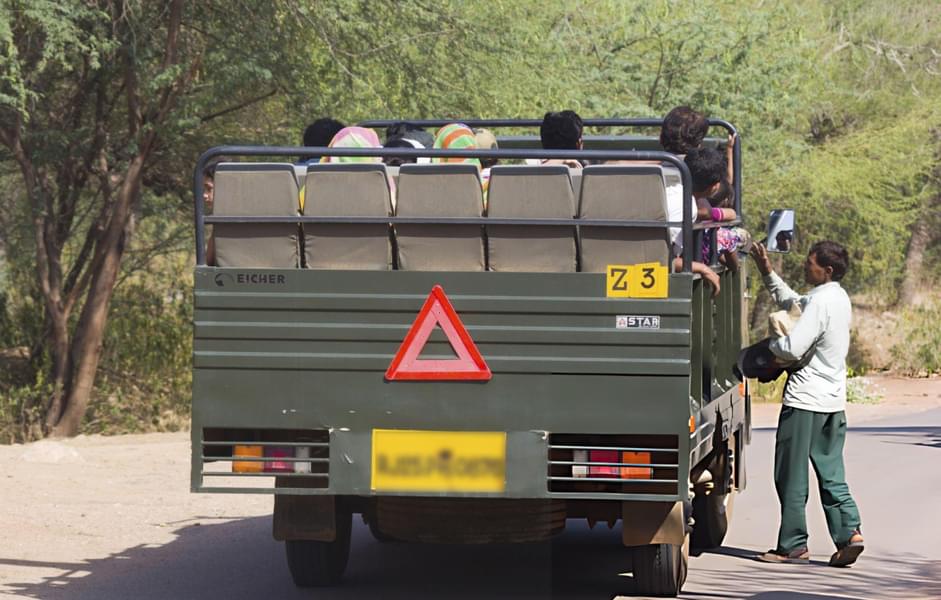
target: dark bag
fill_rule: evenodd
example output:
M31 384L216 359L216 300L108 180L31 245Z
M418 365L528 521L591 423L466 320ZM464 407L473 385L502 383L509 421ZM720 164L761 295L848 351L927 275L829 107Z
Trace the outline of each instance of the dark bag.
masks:
M797 361L782 364L778 358L769 349L772 338L768 337L742 350L739 355L737 363L733 369L733 373L740 381L746 378L753 378L763 383L774 381L784 372L792 373L799 370L808 364L814 355L815 344Z

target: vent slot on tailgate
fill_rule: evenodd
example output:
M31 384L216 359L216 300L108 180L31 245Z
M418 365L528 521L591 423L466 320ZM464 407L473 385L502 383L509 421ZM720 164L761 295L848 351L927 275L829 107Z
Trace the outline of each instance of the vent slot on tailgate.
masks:
M329 430L204 428L202 432L200 482L202 491L241 489L248 491L263 491L275 489L275 477L278 490L286 488L329 488Z
M548 491L558 493L645 494L676 495L678 488L678 436L672 435L550 434L548 454Z

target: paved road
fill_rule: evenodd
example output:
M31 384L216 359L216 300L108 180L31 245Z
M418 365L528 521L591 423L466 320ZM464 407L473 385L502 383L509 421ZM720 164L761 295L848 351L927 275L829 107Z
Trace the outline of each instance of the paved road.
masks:
M221 523L179 527L175 539L167 544L134 546L105 558L80 562L30 561L10 558L0 542L0 573L44 568L56 575L18 580L0 576L0 596L51 599L263 598L386 599L443 598L566 598L605 599L632 593L628 554L619 546L619 531L597 526L593 532L575 520L554 543L493 547L431 546L375 543L364 526L356 526L347 584L333 590L301 591L291 585L281 546L270 539L270 517L250 517ZM825 565L831 550L817 494L811 495L809 514L813 560L810 565L766 565L752 560L754 553L774 545L777 506L770 479L774 430L756 429L749 457L750 489L736 500L733 527L723 549L692 559L689 578L682 597L694 599L739 598L755 600L802 599L941 598L941 529L935 516L941 498L941 408L927 412L892 418L851 429L846 448L849 484L860 505L868 547L857 566L836 570Z

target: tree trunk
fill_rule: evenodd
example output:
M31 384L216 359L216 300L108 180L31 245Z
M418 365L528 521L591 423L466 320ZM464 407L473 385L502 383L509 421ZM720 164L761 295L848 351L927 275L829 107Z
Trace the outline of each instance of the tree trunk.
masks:
M64 399L70 367L69 335L67 321L62 315L55 315L47 310L47 317L51 323L49 338L50 342L49 348L52 361L52 394L47 404L45 423L45 429L50 431L58 421L63 411Z
M90 401L101 353L110 304L126 245L132 234L131 206L139 192L144 156L138 155L130 164L123 184L119 190L114 210L106 232L99 243L101 260L100 266L93 275L82 311L76 327L70 354L73 367L61 416L50 432L53 437L69 437L77 434Z
M923 279L923 264L926 251L932 240L933 236L930 209L922 213L914 224L912 234L907 248L903 274L903 278L896 304L898 306L914 305L920 303L918 295Z

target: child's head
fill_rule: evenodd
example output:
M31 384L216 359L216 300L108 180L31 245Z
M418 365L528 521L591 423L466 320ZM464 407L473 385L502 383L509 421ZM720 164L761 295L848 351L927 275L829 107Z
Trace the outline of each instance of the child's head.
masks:
M680 155L689 153L693 149L700 147L709 129L708 120L700 113L687 106L678 106L665 115L661 128L660 141L664 151Z
M712 206L721 206L723 202L727 202L731 194L731 187L726 180L727 174L727 162L723 153L714 148L693 148L686 154L685 162L690 171L692 182L692 193L698 198L707 198Z
M719 187L713 192L706 197L707 200L712 207L723 208L734 208L733 201L732 186L724 176L719 183Z

